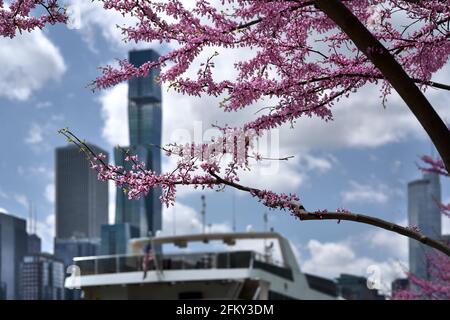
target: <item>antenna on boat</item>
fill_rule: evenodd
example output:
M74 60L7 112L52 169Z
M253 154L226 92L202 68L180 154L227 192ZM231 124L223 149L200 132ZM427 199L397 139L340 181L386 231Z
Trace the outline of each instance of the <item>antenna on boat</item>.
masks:
M35 205L33 208L34 209L33 212L33 229L32 233L35 234L37 234L37 219L38 221L37 214L37 209Z
M267 243L267 239L264 237L263 243L264 247L264 255L266 259L267 262L269 262L272 260L272 256L273 242L271 242L268 246ZM268 230L268 215L267 211L265 211L263 216L264 222L264 232L267 232ZM269 231L272 231L272 227L271 230Z
M204 235L205 233L205 220L206 210L206 206L205 195L202 194L201 196L202 204L202 208L201 212L202 218L202 229Z

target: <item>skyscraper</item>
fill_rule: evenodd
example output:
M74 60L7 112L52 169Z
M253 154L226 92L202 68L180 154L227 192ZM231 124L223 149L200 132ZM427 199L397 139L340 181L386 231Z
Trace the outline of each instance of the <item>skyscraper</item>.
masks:
M135 154L139 156L139 161L145 163L147 168L160 173L161 169L161 153L159 148L155 147L161 145L162 112L161 107L161 88L155 81L155 77L159 76L159 70L152 70L147 77L134 78L129 81L128 102L128 115L130 142L130 146L118 148L114 150L116 165L121 165L130 170L130 164L124 162L125 150L129 150L130 154ZM159 188L150 190L148 195L140 200L128 200L126 193L118 191L116 199L116 224L129 223L131 237L147 236L150 230L154 235L161 227L161 203L159 199L161 192ZM152 49L148 50L131 51L129 55L129 62L138 67L148 61L156 61L160 56Z
M100 253L101 255L105 255L124 254L128 253L128 241L131 237L130 232L130 227L128 223L123 223L121 224L103 225L101 230L102 234Z
M20 264L24 255L26 254L27 244L26 221L8 214L0 213L0 291L0 295L3 295L7 299L20 299L20 282L19 276Z
M108 183L97 180L97 174L95 170L91 169L84 153L80 152L78 147L74 145L56 148L56 159L55 163L56 175L56 238L60 239L81 238L100 238L100 233L101 225L108 222ZM88 144L91 149L97 153L102 153L107 156L105 160L107 163L108 159L107 152L92 144Z
M51 254L41 253L36 254L31 254L24 257L20 267L21 273L20 281L21 287L21 298L24 300L62 300L64 297L64 267L63 262L56 259Z
M422 179L413 181L408 184L408 224L411 226L417 226L420 230L420 232L435 239L439 239L441 235L441 215L438 204L441 200L441 189L439 175L434 173L425 173ZM430 278L427 269L427 261L426 256L432 249L413 239L409 239L409 268L412 273L422 278Z

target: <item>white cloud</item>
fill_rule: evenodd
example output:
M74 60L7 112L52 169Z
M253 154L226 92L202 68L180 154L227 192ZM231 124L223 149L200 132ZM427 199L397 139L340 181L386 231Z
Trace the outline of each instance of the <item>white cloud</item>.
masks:
M320 173L324 173L328 171L332 168L333 163L331 162L337 161L333 158L328 157L330 158L317 157L313 156L310 154L306 154L301 157L301 162L302 160L305 164L308 171L316 171Z
M49 203L54 203L55 201L55 184L53 183L49 183L51 184L47 184L45 188L44 195L46 199Z
M103 38L115 47L122 48L139 47L139 45L123 43L123 36L120 29L116 25L133 24L137 20L128 16L124 17L121 14L114 10L104 10L102 2L89 2L81 0L72 0L70 2L73 6L71 8L77 21L74 20L74 28L81 33L83 39L87 44L89 49L98 54L98 50L96 46L96 32L99 31Z
M20 165L17 168L17 170L18 174L22 176L29 175L44 177L48 179L52 179L54 178L54 174L53 170L43 165L33 166L28 166L24 167Z
M43 251L51 252L53 247L53 241L55 233L55 215L53 214L48 214L43 221L39 220L36 223L36 227L35 225L37 235L41 238L42 242L42 247ZM27 219L27 224L30 225L30 221L31 220Z
M63 115L54 114L48 117L47 117L46 121L40 122L32 122L24 139L24 142L29 145L32 150L37 153L50 151L51 145L49 142L50 137L54 135L61 122L65 119Z
M374 185L364 184L360 184L354 181L350 181L351 186L349 190L343 191L341 193L342 201L345 203L375 203L382 204L387 202L389 198L389 190L386 186L382 184Z
M309 240L307 246L311 258L303 263L302 267L304 271L323 275L329 277L335 277L344 272L355 274L363 274L367 266L371 264L372 261L365 258L356 259L356 256L352 249L346 244L342 243L336 243L332 242L322 243L317 240Z
M7 209L0 207L0 213L3 213L8 214L9 212Z
M7 194L0 189L0 197L5 198L3 199L8 199L9 198L8 194Z
M164 207L163 212L163 227L162 234L168 235L177 234L193 234L197 233L202 232L202 222L198 214L193 208L183 204L178 201L175 205L168 208ZM227 232L231 230L230 226L226 223L213 223L210 228L207 225L207 232ZM208 224L208 221L205 222Z
M367 267L372 266L379 269L380 273L381 289L384 292L389 292L391 283L395 279L399 277L404 277L402 266L404 264L392 259L386 259L386 261L377 261L371 258L363 256L358 256L354 251L349 242L321 242L315 239L308 241L307 248L310 258L305 261L301 265L302 271L309 273L316 274L328 278L337 278L341 273L351 274L368 277L372 274Z
M35 145L43 142L44 138L43 137L43 129L40 125L36 123L32 123L32 124L25 139L25 142L29 144Z
M266 189L278 192L284 192L286 193L293 192L307 180L308 176L306 170L302 170L299 165L299 158L293 158L286 162L274 161L264 161L258 164L251 166L251 171L244 171L239 175L241 184L262 189Z
M102 130L102 135L110 145L129 145L128 117L127 106L127 95L128 85L124 83L103 92L99 99L102 107L102 116L104 123Z
M64 60L59 50L46 36L41 30L36 30L30 33L26 32L12 39L0 38L0 71L0 97L5 97L9 99L22 100L27 100L33 92L43 87L51 80L58 80L66 70Z
M108 183L108 187L109 191L108 194L109 198L108 211L108 220L110 224L114 224L115 222L116 201L117 186L116 188L114 181L109 180Z
M36 104L36 108L38 109L42 109L51 107L54 104L50 101L41 101Z
M28 209L29 207L29 203L28 199L25 195L21 194L15 194L14 196L14 200L25 208Z
M380 249L384 254L389 254L393 257L400 259L402 261L408 261L408 238L399 234L382 229L377 229L377 230L369 232L366 239L370 247ZM407 226L406 220L396 224Z

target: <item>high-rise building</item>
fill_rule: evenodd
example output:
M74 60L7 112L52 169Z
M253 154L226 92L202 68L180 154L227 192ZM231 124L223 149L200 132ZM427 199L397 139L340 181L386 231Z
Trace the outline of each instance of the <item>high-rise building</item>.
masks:
M97 172L89 167L89 163L84 153L80 152L78 147L74 145L56 148L56 160L55 164L56 174L56 238L60 239L83 238L100 238L100 233L101 225L108 223L108 183L97 180ZM106 155L105 161L109 161L107 152L92 144L87 145L96 153L102 153Z
M125 150L129 150L130 154L135 154L139 156L139 162L144 162L148 168L160 174L161 168L161 151L157 146L161 146L162 110L161 88L154 78L159 76L159 70L151 70L146 77L133 78L129 81L128 102L128 115L130 142L130 146L116 148L114 152L116 164L129 169L130 164L124 162ZM157 188L151 190L147 196L137 200L130 201L125 193L117 191L116 202L116 224L129 223L131 237L147 236L150 231L153 235L161 228L162 207L160 200L161 190ZM139 66L148 61L156 61L160 56L153 50L130 51L129 60L134 66Z
M126 254L128 251L128 241L131 237L130 226L128 223L123 223L121 224L103 225L101 231L102 236L101 241L100 254L103 255Z
M441 200L441 189L439 175L435 173L425 173L422 179L413 181L408 184L408 224L419 228L420 232L435 239L441 238L441 215L438 204ZM409 269L412 273L421 278L428 279L429 275L427 269L427 254L432 252L431 248L413 239L409 239Z
M26 221L8 214L0 213L0 287L1 294L7 299L20 299L20 287L19 274L20 264L24 255L26 254L27 244Z
M38 253L24 256L20 269L21 271L20 281L21 287L21 298L24 300L60 300L64 299L64 267L63 262L56 259L52 255L44 253Z
M40 237L35 234L28 234L27 237L27 254L37 254L41 253L41 241Z

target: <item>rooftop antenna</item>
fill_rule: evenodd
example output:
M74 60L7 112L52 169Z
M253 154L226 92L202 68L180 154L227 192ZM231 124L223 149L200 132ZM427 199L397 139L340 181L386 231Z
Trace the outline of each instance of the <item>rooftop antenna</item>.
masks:
M202 231L204 235L205 233L205 222L206 206L205 195L201 195L202 205L201 216L202 214Z
M267 240L265 237L263 241L264 249L264 255L267 262L269 262L272 260L272 256L273 242L271 242L268 246L267 244ZM265 211L263 216L264 220L264 232L267 232L268 228L268 215L267 211ZM270 231L274 231L272 229L272 227Z
M33 231L31 231L35 234L37 234L37 209L35 205L33 208L34 209L33 214Z

